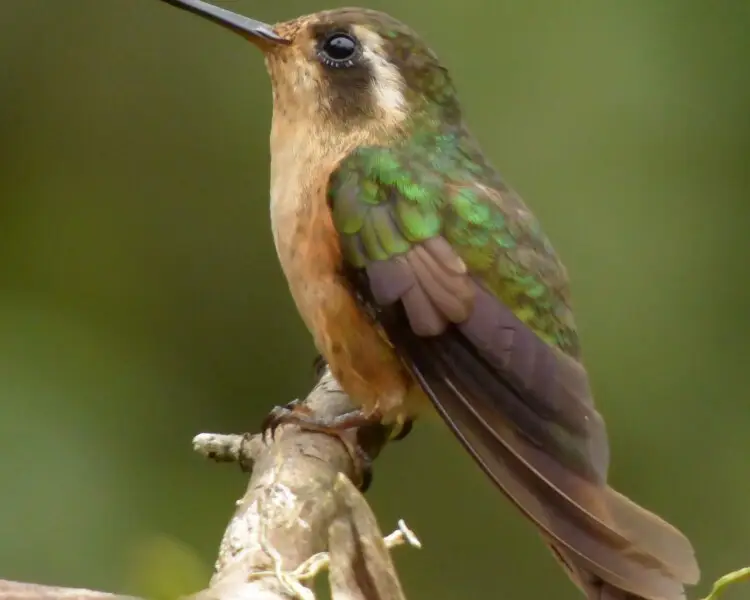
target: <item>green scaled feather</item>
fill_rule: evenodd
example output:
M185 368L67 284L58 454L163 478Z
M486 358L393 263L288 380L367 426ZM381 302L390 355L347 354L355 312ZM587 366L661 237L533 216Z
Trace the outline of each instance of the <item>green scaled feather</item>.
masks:
M437 236L445 237L473 275L545 341L574 356L579 352L576 330L567 294L567 275L539 224L517 195L506 187L498 175L485 163L475 142L458 128L451 133L432 134L421 132L393 147L361 147L344 159L332 176L328 191L334 225L340 235L345 260L354 267L362 267L371 261L386 260L405 253L415 244Z

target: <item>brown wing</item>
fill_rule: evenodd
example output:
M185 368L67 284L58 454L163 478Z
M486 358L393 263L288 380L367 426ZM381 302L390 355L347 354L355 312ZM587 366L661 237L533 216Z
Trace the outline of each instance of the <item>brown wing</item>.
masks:
M546 538L574 565L617 587L647 599L676 599L684 597L683 584L696 581L698 572L690 542L676 529L606 486L594 467L588 477L565 466L536 443L534 430L547 431L550 425L537 415L537 426L527 406L537 406L533 398L541 396L551 406L582 411L583 420L579 424L590 432L591 448L607 448L602 418L592 407L585 371L577 362L544 343L493 296L474 283L476 297L469 319L449 326L440 334L423 336L414 333L411 323L431 313L437 305L435 271L430 272L430 285L424 285L420 271L397 269L412 281L398 283L377 272L388 267L377 262L349 275L366 305L373 310L391 340L447 424L486 473L521 510L540 527ZM416 284L421 291L401 294L400 299L385 305L374 299L392 296L392 289L412 290ZM373 287L373 282L387 282L388 289ZM432 306L421 304L429 300Z
M676 529L614 492L606 483L609 454L605 425L593 402L585 370L579 363L541 337L503 302L503 287L489 281L480 267L484 259L503 260L499 249L483 247L478 255L460 247L460 235L455 231L446 239L459 205L441 204L438 187L427 193L415 169L405 172L391 156L348 158L350 164L332 178L331 206L344 251L344 273L363 306L376 318L446 423L492 480L541 530L575 581L589 591L601 581L642 598L672 600L683 598L683 584L696 581L698 570L689 541ZM504 223L497 205L484 203L475 215L470 204L463 215L466 232L470 223L481 223L478 234L499 235L486 222ZM522 253L516 245L513 265L521 265L520 253L528 265L540 264L533 253L550 251L542 245L529 244ZM522 272L511 280L525 286L524 297L531 301L536 291ZM538 321L553 317L541 303L532 309ZM359 159L370 169L362 171Z

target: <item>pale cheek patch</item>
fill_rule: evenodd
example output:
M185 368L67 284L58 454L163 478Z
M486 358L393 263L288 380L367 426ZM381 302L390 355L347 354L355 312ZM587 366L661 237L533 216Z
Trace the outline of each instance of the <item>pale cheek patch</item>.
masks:
M353 29L354 35L361 41L363 49L363 58L368 64L374 77L373 91L375 95L376 105L382 112L385 119L396 125L400 123L406 118L407 112L406 101L404 96L405 82L397 68L383 56L382 47L382 40L379 35L364 27L355 25Z

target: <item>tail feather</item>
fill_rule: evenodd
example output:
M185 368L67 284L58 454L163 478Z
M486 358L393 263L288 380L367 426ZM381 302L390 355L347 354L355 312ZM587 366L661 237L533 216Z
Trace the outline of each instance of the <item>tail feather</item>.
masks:
M581 566L567 559L565 551L558 548L553 543L547 543L554 556L572 580L586 596L588 600L644 600L643 596L631 593L615 582L603 580ZM669 599L684 600L685 596L683 593L677 596L670 596Z
M689 541L676 529L607 486L609 450L603 419L595 409L585 370L578 361L544 342L501 302L477 284L474 308L468 320L421 336L411 326L402 302L385 305L375 302L364 280L358 287L361 302L373 312L394 347L440 415L463 445L499 489L534 523L573 581L585 592L589 600L685 600L684 586L698 581L699 570Z
M698 569L689 541L676 529L605 485L598 485L586 481L556 464L554 460L517 435L495 408L495 400L481 384L483 378L477 375L477 364L470 369L460 359L455 344L446 352L439 339L416 338L406 334L397 341L414 375L443 418L481 467L516 506L535 523L572 579L587 595L590 600L684 600L684 585L697 580Z
M700 574L691 543L679 530L653 513L640 506L612 488L608 486L606 497L608 506L613 522L617 523L619 530L626 532L627 537L641 549L655 557L664 565L668 565L674 577L689 585L697 584Z

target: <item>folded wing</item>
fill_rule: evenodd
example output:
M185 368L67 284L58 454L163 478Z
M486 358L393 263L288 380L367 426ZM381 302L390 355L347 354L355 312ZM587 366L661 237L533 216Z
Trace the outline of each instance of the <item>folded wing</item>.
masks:
M576 582L587 590L601 582L640 598L674 600L684 597L683 584L697 581L698 571L691 544L678 530L606 486L609 452L604 422L594 406L586 372L577 359L577 339L568 302L566 274L532 216L513 193L446 176L436 177L433 169L410 158L408 168L388 149L364 148L345 159L331 178L329 200L344 255L344 273L363 305L377 320L445 422L495 484L535 523Z

